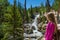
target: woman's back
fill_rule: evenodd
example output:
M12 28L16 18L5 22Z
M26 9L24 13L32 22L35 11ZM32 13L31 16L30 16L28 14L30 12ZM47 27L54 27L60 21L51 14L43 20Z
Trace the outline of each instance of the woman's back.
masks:
M53 36L55 29L55 24L52 22L48 22L48 25L46 27L45 39L46 40L53 40Z

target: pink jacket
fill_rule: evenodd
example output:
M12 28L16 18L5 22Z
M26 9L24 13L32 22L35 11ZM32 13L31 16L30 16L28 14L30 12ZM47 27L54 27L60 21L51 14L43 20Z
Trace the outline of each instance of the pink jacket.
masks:
M53 22L48 22L48 25L46 27L45 38L45 40L53 40L53 36L55 28L55 26Z

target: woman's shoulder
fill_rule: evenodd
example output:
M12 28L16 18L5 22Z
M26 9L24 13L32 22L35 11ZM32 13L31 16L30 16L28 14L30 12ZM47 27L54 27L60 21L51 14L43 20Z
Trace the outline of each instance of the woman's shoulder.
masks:
M50 21L49 24L54 25L56 24Z
M49 22L49 28L55 28L55 23L51 22Z

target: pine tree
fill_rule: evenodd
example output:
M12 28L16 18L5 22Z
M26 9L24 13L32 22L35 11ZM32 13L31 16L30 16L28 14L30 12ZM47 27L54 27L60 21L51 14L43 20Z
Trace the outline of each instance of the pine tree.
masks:
M4 35L3 36L2 28L3 16L3 11L4 13L3 8L2 1L0 4L0 40L2 39Z
M26 0L25 1L24 5L25 9L24 7L24 14L25 12L24 16L25 16L24 20L28 23L29 21L28 14L26 8Z
M0 0L0 40L4 37L3 27L4 17L5 11L7 10L6 7L7 9L8 0Z
M20 2L19 1L19 0L18 1L18 10L21 15L22 18L24 18L24 15L22 11L24 11L22 9L24 8L22 7Z
M23 40L23 27L22 26L21 10L19 9L19 10L17 10L18 9L16 5L16 0L14 0L14 6L13 6L13 18L14 20L13 20L13 24L15 25L13 26L13 40ZM19 10L20 10L20 11Z
M34 13L33 15L32 4L30 9L32 10L30 10L31 18L34 19Z
M17 22L16 17L16 0L14 0L13 11L13 40L16 40L15 37L16 39L15 35L16 37L15 32L17 25L16 20Z
M50 8L50 4L49 0L46 0L46 8L47 12L49 12L51 7Z

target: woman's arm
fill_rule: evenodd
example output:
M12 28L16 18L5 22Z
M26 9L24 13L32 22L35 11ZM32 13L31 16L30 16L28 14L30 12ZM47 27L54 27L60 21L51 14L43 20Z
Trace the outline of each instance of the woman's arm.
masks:
M50 22L46 25L46 29L44 37L46 38L48 34L50 23Z

